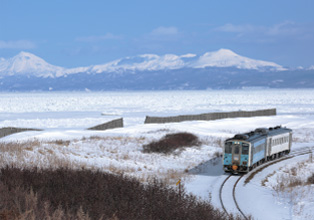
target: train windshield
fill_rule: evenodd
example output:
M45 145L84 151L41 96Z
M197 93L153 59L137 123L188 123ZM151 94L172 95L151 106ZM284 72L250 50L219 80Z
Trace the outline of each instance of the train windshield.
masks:
M234 154L239 154L240 145L236 144L238 145L234 145Z
M232 152L232 143L231 142L227 142L225 145L225 153L231 154Z
M248 155L249 149L249 145L244 143L242 145L242 154L244 155Z
M245 143L239 143L235 144L231 142L227 142L226 144L225 142L225 153L227 154L231 154L233 149L233 153L236 154L240 154L240 152L244 155L248 155L249 153L249 144Z

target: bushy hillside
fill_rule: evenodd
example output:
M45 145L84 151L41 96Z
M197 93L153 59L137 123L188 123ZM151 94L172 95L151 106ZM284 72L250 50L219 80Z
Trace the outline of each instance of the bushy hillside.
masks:
M167 186L156 180L148 184L143 184L133 178L123 176L85 170L56 169L40 170L36 168L30 170L6 167L1 169L0 182L0 219L111 219L116 220L121 219L163 219L167 220L184 219L199 220L212 219L226 219L226 216L219 211L214 209L213 206L208 203L197 200L194 196L188 195L183 192L181 194L176 190Z

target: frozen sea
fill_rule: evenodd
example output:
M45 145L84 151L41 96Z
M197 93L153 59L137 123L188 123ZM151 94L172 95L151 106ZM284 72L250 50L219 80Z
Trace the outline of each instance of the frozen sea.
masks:
M146 115L153 116L169 116L187 114L195 114L213 112L219 112L244 110L252 110L272 108L276 108L278 115L314 115L314 89L308 89L296 90L290 89L270 90L219 90L197 91L145 91L137 92L133 91L121 92L44 92L22 93L0 93L0 127L6 127L10 126L49 129L82 129L96 125L117 118L123 117L125 127L141 124L143 124Z
M282 125L293 129L293 151L303 148L309 148L314 146L314 89L295 90L291 89L273 90L224 90L190 91L92 92L0 93L0 127L14 126L15 127L40 128L45 131L34 131L18 133L2 138L1 141L6 142L29 140L36 140L31 152L26 146L19 158L10 151L2 153L2 164L16 164L20 166L40 166L45 167L57 158L78 166L113 172L117 170L142 179L156 175L160 178L166 179L169 175L174 176L170 181L174 186L180 177L187 191L207 200L211 197L214 207L221 208L218 197L219 187L224 178L221 163L214 165L210 162L222 150L218 143L239 132L246 132L259 127L268 127ZM307 189L303 188L296 192L300 194L292 200L278 194L270 187L261 186L261 182L272 173L280 168L284 169L285 164L280 164L277 168L271 167L266 172L258 174L248 186L241 183L239 190L242 196L239 200L242 207L247 207L244 211L257 219L313 219L314 215L312 191L314 186ZM212 121L191 121L179 123L159 124L150 124L144 125L145 116L169 116L215 112L259 110L260 109L277 108L277 116L262 117L225 119ZM185 131L196 134L203 143L201 147L189 148L177 155L146 154L142 152L142 145L157 139L170 132ZM125 127L104 131L86 131L85 129L123 116ZM260 200L260 207L270 207L272 212L263 212L259 209L251 208L250 201L255 201L256 197L265 198ZM49 140L71 140L66 146L55 144ZM279 174L271 177L269 183L277 185L276 179ZM308 177L313 171L314 162L306 172ZM185 176L186 170L195 170L198 172ZM100 136L104 139L89 139L84 137ZM288 162L293 166L300 160L293 160ZM298 192L301 191L310 195L305 197Z

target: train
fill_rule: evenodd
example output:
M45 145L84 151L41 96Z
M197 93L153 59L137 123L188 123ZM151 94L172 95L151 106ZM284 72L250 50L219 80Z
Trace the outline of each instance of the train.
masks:
M253 131L241 134L237 134L233 137L228 139L224 141L223 156L223 168L226 173L232 173L236 174L241 173L246 173L250 171L261 164L267 161L276 159L286 154L289 154L291 150L292 140L292 129L280 126L265 128L258 128Z

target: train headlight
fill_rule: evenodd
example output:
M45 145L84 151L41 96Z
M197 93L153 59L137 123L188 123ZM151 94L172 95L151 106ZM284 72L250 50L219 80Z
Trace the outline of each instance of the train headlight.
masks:
M232 165L232 169L235 170L239 169L238 168L238 166L236 165Z

